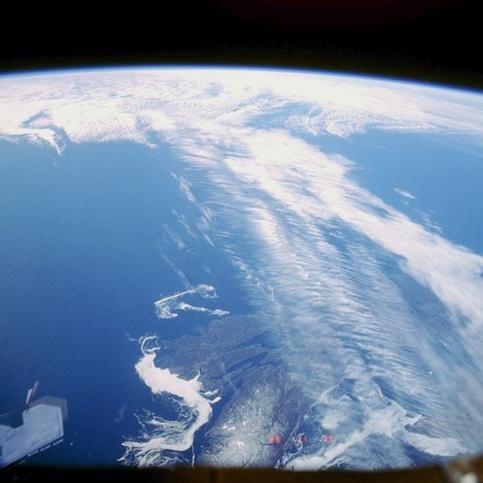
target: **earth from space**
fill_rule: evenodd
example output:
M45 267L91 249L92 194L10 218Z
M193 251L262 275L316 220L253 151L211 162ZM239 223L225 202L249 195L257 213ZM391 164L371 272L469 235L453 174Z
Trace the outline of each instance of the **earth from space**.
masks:
M296 469L368 469L414 467L483 451L483 96L477 92L393 80L302 71L187 67L131 68L11 73L0 78L0 412L23 406L27 389L39 380L39 393L67 399L69 411L63 443L33 457L30 462L53 465L124 465L143 466L204 465Z

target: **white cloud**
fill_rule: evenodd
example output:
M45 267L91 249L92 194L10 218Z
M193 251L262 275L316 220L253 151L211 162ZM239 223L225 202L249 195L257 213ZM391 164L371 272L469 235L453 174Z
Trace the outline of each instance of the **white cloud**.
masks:
M182 138L184 129L212 131L227 126L239 126L260 115L295 105L306 105L306 110L299 114L288 115L284 121L286 125L317 134L326 133L346 137L371 127L382 129L416 131L435 131L440 130L479 136L483 133L482 97L475 94L380 80L339 76L277 71L197 69L133 70L85 71L0 78L0 136L11 139L16 136L32 136L56 146L55 135L49 124L63 130L72 142L124 140L151 145L150 132L166 136L171 132ZM24 122L42 112L46 121L44 127L25 127Z
M415 200L416 198L413 194L408 191L400 189L401 188L393 188L395 192L403 197L411 200Z

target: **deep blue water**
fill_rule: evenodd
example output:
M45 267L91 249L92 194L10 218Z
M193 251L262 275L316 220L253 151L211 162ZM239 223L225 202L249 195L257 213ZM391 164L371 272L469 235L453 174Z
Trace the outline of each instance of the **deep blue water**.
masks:
M140 428L131 414L152 404L152 397L134 372L133 366L140 356L138 344L128 340L128 336L136 338L147 332L156 332L167 339L191 331L203 319L193 314L187 317L180 316L173 324L156 318L152 303L161 296L187 288L161 257L165 254L188 275L191 284L208 283L216 287L226 309L242 312L242 298L229 293L233 284L220 285L221 280L230 279L230 269L215 248L206 247L201 251L194 240L191 253L178 250L166 239L165 226L176 229L172 208L186 214L197 208L182 197L171 170L180 168L168 151L162 148L154 150L128 143L69 145L61 158L46 147L1 142L0 147L0 319L0 378L2 385L0 396L0 412L22 406L27 390L36 380L40 381L40 395L49 394L68 399L69 411L65 442L56 449L37 456L36 461L69 464L90 464L113 463L122 453L122 435L135 435ZM123 406L126 416L120 423L114 422ZM203 266L210 266L211 274L205 272Z

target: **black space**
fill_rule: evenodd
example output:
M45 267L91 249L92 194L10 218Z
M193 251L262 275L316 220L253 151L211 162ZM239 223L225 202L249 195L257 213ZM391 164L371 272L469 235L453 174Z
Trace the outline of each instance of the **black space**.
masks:
M14 3L2 7L0 35L0 70L5 72L32 69L129 64L202 64L283 66L380 75L477 88L483 88L481 19L476 1L463 0L246 0L242 3L228 0L170 1L163 0L156 3L122 2L107 6L100 3L65 3L61 5Z

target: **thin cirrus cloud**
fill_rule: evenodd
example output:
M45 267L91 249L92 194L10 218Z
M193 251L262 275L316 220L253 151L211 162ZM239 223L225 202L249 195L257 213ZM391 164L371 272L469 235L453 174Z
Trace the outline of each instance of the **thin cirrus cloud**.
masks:
M414 200L416 200L416 198L413 194L408 191L398 188L393 188L396 193L403 197L407 199Z

